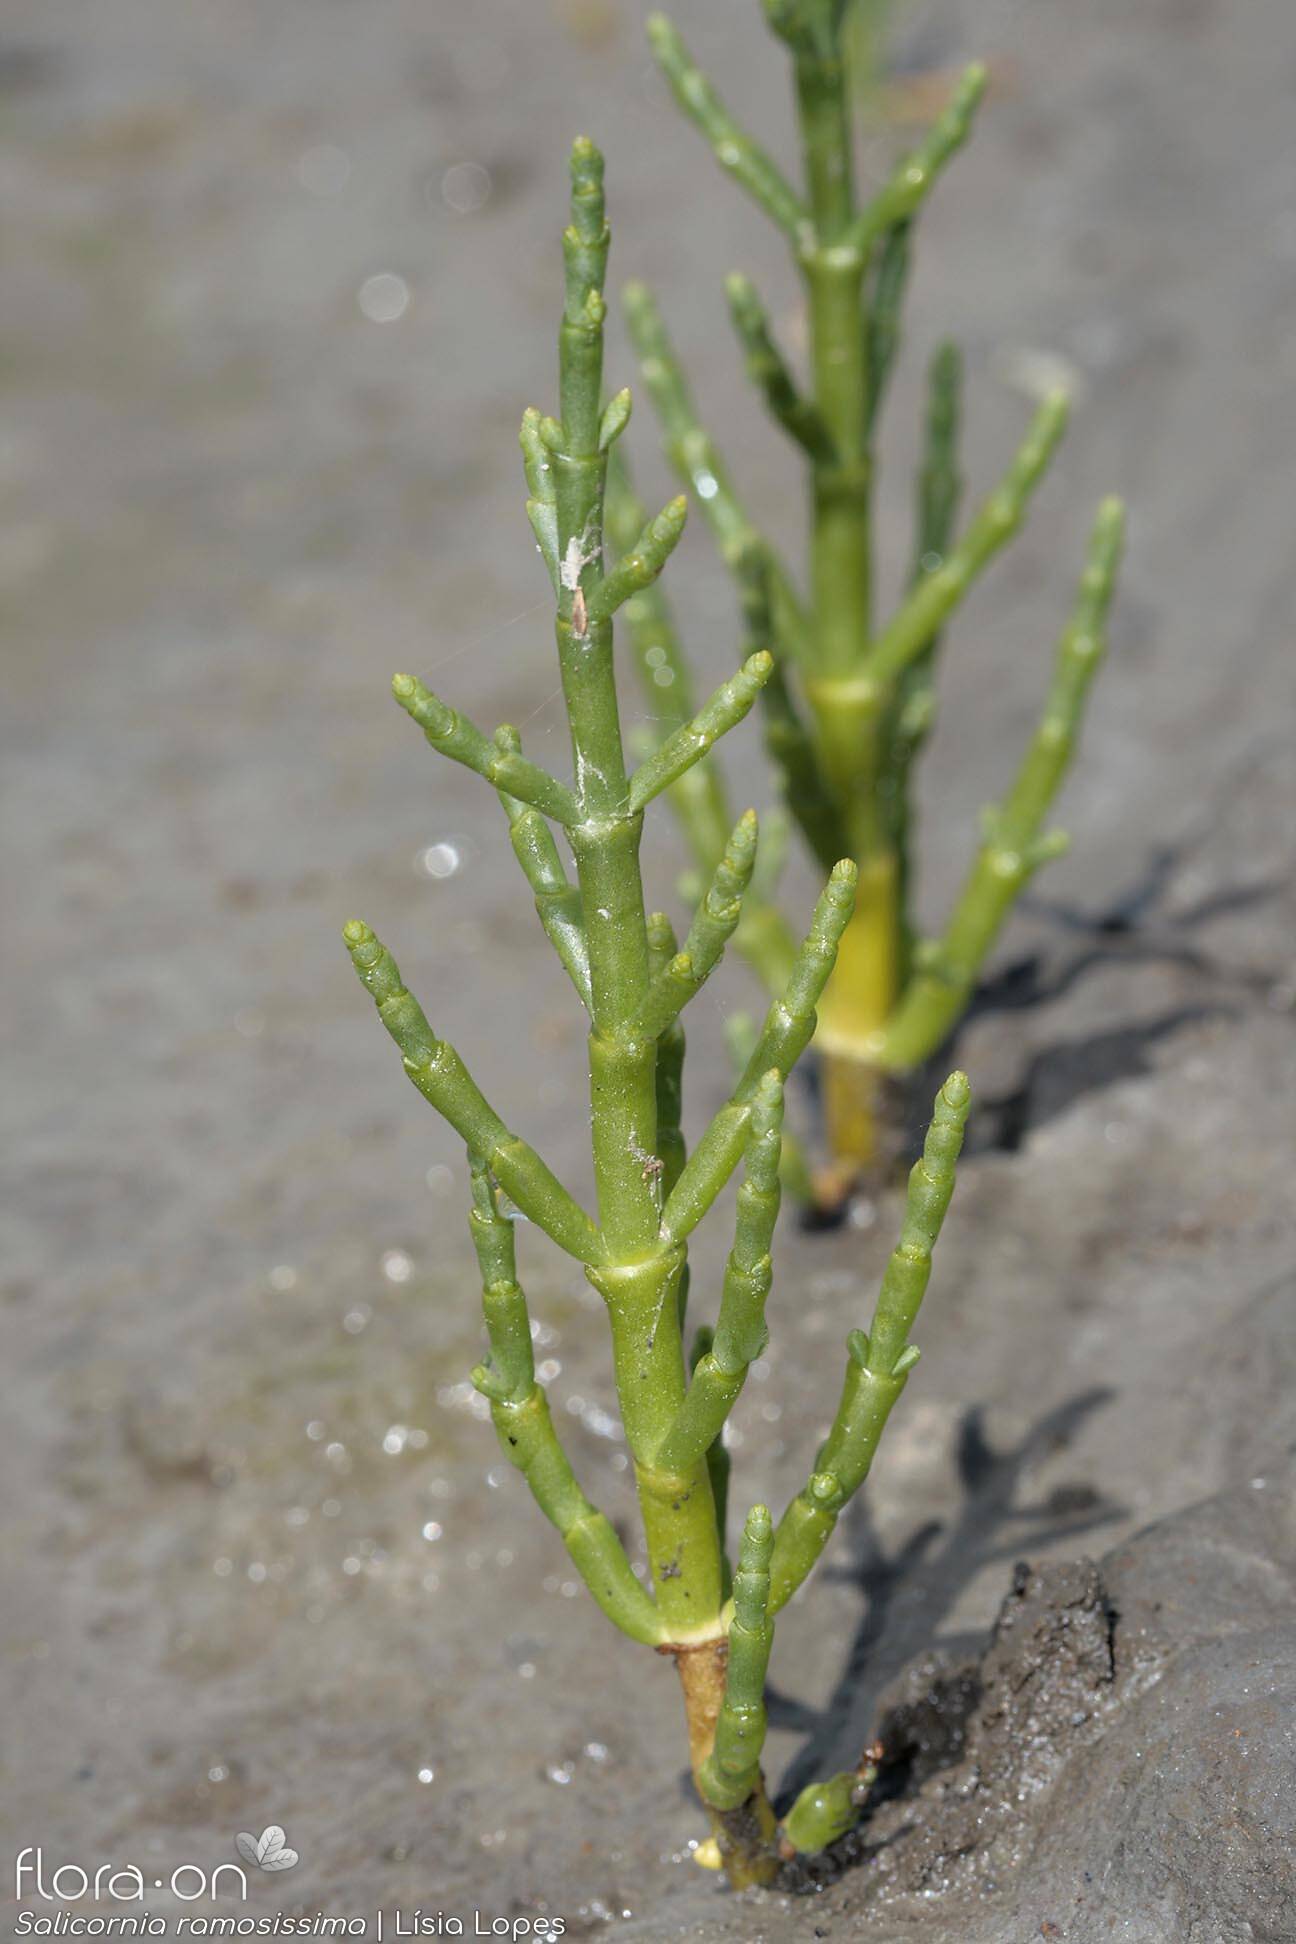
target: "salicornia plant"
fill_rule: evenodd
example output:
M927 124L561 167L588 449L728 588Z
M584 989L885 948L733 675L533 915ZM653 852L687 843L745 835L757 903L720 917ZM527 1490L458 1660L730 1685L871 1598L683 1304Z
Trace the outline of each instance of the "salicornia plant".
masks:
M1019 527L1065 427L1068 405L1060 392L1043 400L1006 472L958 534L961 363L954 345L944 344L931 361L911 579L896 612L876 622L871 524L879 414L896 357L914 221L943 168L966 138L987 77L982 66L969 67L943 116L870 201L857 199L845 28L848 0L763 0L770 25L791 51L806 184L798 190L731 116L667 19L654 15L648 29L653 51L683 110L704 134L719 161L785 234L805 290L811 383L802 389L774 340L765 308L747 277L729 277L728 300L749 373L773 417L799 448L808 473L810 509L809 590L803 595L770 543L756 531L698 414L651 294L637 283L624 293L628 323L674 466L692 488L742 592L748 642L775 656L762 692L766 741L788 811L825 873L844 855L859 866L857 903L820 1009L817 1045L823 1061L828 1134L840 1181L875 1160L884 1075L911 1072L937 1050L963 1014L1002 921L1034 871L1066 845L1044 822L1073 750L1088 687L1100 661L1122 539L1123 508L1111 499L1099 508L1083 578L1042 715L1016 779L1002 801L985 812L981 846L942 935L920 940L911 913L914 766L934 723L934 665L942 629L969 587ZM629 612L632 635L659 712L687 689L687 670L663 597L652 589ZM713 869L727 815L720 779L694 775L673 797L697 863ZM737 943L774 990L785 975L790 939L767 893L750 903ZM630 518L614 499L614 526Z
M853 1822L871 1775L866 1765L808 1790L777 1826L761 1777L764 1684L775 1615L806 1577L869 1468L881 1431L919 1353L908 1342L953 1184L969 1093L961 1073L945 1082L910 1186L901 1242L886 1271L870 1331L852 1331L838 1410L806 1483L775 1526L763 1505L748 1513L732 1578L725 1551L726 1421L765 1342L771 1242L778 1212L783 1080L814 1032L815 1010L851 916L857 868L836 863L736 1088L688 1154L681 1126L682 1009L713 971L738 923L756 865L757 825L749 811L729 833L681 949L666 917L646 911L640 869L642 818L652 798L687 779L718 737L744 717L774 665L759 652L632 774L626 766L612 653L613 614L653 582L682 531L682 499L647 524L614 568L604 567L603 502L609 450L629 419L629 393L601 401L607 245L600 153L583 139L572 154L572 220L564 235L566 294L560 333L560 416L525 413L522 434L530 519L556 592L556 637L574 768L564 780L530 762L509 726L488 737L408 674L395 677L394 695L436 748L495 785L544 929L589 1016L588 1067L597 1221L586 1213L535 1152L487 1103L456 1051L433 1031L386 949L363 922L346 926L347 947L415 1086L466 1142L489 1355L473 1372L507 1456L522 1473L600 1608L631 1639L675 1658L683 1687L693 1772L714 1824L706 1852L737 1883L769 1881L783 1852L820 1848ZM562 1449L533 1362L528 1307L515 1270L514 1209L578 1262L607 1305L617 1397L633 1461L652 1583L641 1584L610 1521L585 1496ZM736 1231L713 1321L684 1353L688 1240L740 1163ZM574 883L560 858L555 825L571 849Z

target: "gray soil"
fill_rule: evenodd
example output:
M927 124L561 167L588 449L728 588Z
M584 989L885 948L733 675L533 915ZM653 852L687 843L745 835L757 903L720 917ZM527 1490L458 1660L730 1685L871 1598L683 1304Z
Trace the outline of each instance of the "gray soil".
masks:
M982 1104L919 1333L924 1353L863 1502L778 1632L769 1773L781 1791L851 1761L882 1722L888 1765L852 1853L762 1899L729 1897L696 1867L673 1672L610 1633L497 1451L464 1379L480 1342L456 1145L406 1086L336 941L344 918L367 916L494 1101L587 1194L580 1022L519 887L489 793L433 758L385 696L391 670L412 666L482 720L520 720L534 754L563 761L544 583L522 519L514 433L525 403L550 404L565 147L584 128L608 148L616 274L651 277L755 508L775 526L800 519L785 452L745 399L717 282L722 266L751 270L795 342L795 294L776 244L676 122L643 53L636 7L610 0L163 5L157 0L11 0L0 23L0 176L7 263L0 319L0 635L6 662L5 1508L3 1825L8 1853L40 1844L47 1867L136 1862L147 1879L233 1860L235 1833L281 1823L300 1864L250 1884L248 1911L445 1914L565 1918L568 1935L746 1940L875 1935L926 1943L1264 1944L1294 1935L1292 1751L1296 1331L1287 1212L1293 1139L1291 478L1296 457L1296 157L1290 128L1296 25L1288 0L913 5L901 41L915 67L989 54L998 80L978 136L924 222L879 520L892 587L904 565L918 372L938 334L956 332L970 361L969 475L988 482L1013 444L1041 372L1065 368L1080 398L1073 434L1023 539L976 593L948 649L941 725L927 766L923 897L934 924L1032 718L1097 494L1123 491L1134 521L1112 652L1062 812L1076 843L1014 921L959 1050ZM897 1220L894 1195L831 1235L780 1234L770 1347L736 1417L736 1497L781 1504L802 1480ZM633 1514L598 1305L567 1264L529 1245L523 1261L559 1421L584 1480L616 1518ZM788 151L785 75L747 0L715 0L689 28L747 118ZM696 520L671 575L700 667L717 680L735 653L731 597ZM731 966L694 1009L691 1125L723 1094L722 1018L756 996ZM650 846L655 895L668 901L679 856L664 816ZM645 489L667 487L646 404L634 440ZM694 1282L705 1305L727 1242L711 1225ZM749 735L729 764L760 805L766 786Z

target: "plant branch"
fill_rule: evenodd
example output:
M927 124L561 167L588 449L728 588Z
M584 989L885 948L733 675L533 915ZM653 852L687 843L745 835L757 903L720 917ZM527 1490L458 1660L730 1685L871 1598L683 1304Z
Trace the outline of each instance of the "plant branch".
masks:
M768 317L752 282L745 276L735 272L726 279L726 291L734 327L744 349L747 373L765 400L771 414L810 457L831 460L835 451L831 434L815 403L802 395L772 337Z
M816 1005L831 972L840 939L850 919L858 873L854 863L844 859L836 865L818 901L809 931L801 946L782 997L771 1005L750 1060L729 1101L718 1111L687 1162L663 1210L661 1228L663 1243L678 1243L691 1232L720 1193L746 1147L753 1098L763 1076L772 1069L788 1073L814 1033Z
M725 564L735 573L746 550L755 542L764 547L769 559L779 647L796 657L802 652L806 626L805 611L785 569L753 524L736 493L719 452L701 424L675 352L652 294L644 284L632 281L622 293L629 334L640 363L640 370L662 424L667 453L678 474L695 492Z
M773 658L766 650L749 657L740 670L719 687L689 723L674 732L636 772L629 786L629 802L632 812L638 812L709 752L716 741L747 715L773 668Z
M653 978L633 1030L650 1038L658 1039L719 964L725 946L740 922L744 895L751 880L757 854L758 826L755 811L747 810L735 826L723 856L694 917L683 946Z
M580 890L569 882L547 821L533 808L501 790L499 797L509 819L510 839L515 856L534 894L537 915L558 957L588 1012L592 1004L588 951ZM517 731L505 724L496 733L496 743L503 749L520 750Z
M888 1417L918 1359L918 1350L906 1342L930 1278L931 1257L954 1187L956 1165L970 1102L970 1089L965 1074L952 1073L937 1096L922 1156L911 1172L900 1239L884 1273L870 1332L853 1331L848 1339L848 1365L835 1421L818 1453L812 1475L778 1523L771 1569L770 1612L779 1611L815 1565L843 1509L866 1478Z
M516 751L486 738L465 716L443 703L413 675L400 673L393 677L392 689L395 700L423 730L428 742L440 753L468 767L494 785L564 825L575 822L578 812L577 801L565 786Z
M510 1131L485 1100L452 1045L437 1038L417 1002L405 988L393 957L363 921L350 921L343 934L358 975L373 997L382 1022L400 1050L407 1075L418 1090L482 1160L521 1211L569 1254L588 1266L602 1262L606 1253L598 1230L533 1149Z
M473 1386L490 1402L492 1418L505 1456L523 1475L540 1509L557 1529L577 1569L603 1613L625 1634L642 1643L656 1645L664 1638L660 1615L638 1580L610 1521L584 1496L553 1426L544 1390L535 1379L527 1302L516 1277L512 1224L500 1211L484 1159L469 1153L473 1202L469 1225L481 1272L483 1305L491 1358L472 1371Z
M883 234L868 300L866 328L868 348L869 393L866 411L866 434L872 437L888 387L899 345L901 311L909 274L911 221L904 219L891 224Z
M682 1471L698 1461L718 1437L744 1384L750 1364L762 1354L769 1336L763 1315L772 1280L771 1245L780 1203L779 1174L783 1112L783 1081L777 1070L765 1073L753 1096L750 1113L745 1177L738 1194L735 1240L726 1267L718 1319L710 1347L697 1363L686 1398L657 1455L656 1462L667 1471Z
M966 1007L981 967L1006 917L1035 870L1067 847L1060 832L1044 833L1041 829L1073 756L1089 688L1105 654L1107 621L1123 543L1124 509L1117 499L1104 500L1096 519L1075 608L1059 643L1054 677L1044 710L1011 788L1000 803L984 813L984 840L943 935L920 950L914 974L883 1034L879 1062L888 1067L914 1066L938 1048Z
M784 807L795 820L812 852L827 873L838 859L849 852L849 843L841 818L824 785L814 744L793 702L784 666L776 655L773 669L761 692L765 749L777 773ZM770 646L774 633L770 564L763 547L757 543L748 547L737 562L749 653Z
M1056 391L1040 406L1010 466L997 487L982 504L962 539L941 563L924 574L864 657L859 680L879 690L891 685L930 642L981 571L1021 526L1029 500L1044 474L1067 423L1066 395Z
M775 223L795 241L808 215L799 198L768 155L734 120L705 76L693 62L674 24L659 13L648 17L646 29L651 49L682 110L707 140L721 166L758 202Z
M724 1694L716 1724L713 1748L697 1774L698 1788L705 1801L720 1810L739 1808L762 1786L760 1762L766 1733L765 1683L775 1630L768 1610L773 1529L769 1510L758 1504L749 1511L741 1539L738 1568L734 1578Z
M888 182L861 212L849 234L852 246L866 254L880 234L898 222L910 220L930 193L942 169L968 138L976 111L986 87L987 69L979 62L965 69L951 102L932 127L922 144L898 164Z
M688 511L687 499L681 495L674 499L642 529L632 547L603 578L589 602L587 612L591 625L609 619L628 599L650 587L659 575L682 534Z

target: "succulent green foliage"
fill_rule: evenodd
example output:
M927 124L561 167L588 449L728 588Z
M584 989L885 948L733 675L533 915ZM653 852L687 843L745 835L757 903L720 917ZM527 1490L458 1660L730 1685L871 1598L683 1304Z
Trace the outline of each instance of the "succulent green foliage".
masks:
M1059 644L1053 682L1043 712L1013 784L1001 802L983 812L983 842L941 938L923 943L915 955L915 973L886 1029L883 1057L888 1066L903 1067L921 1058L926 1047L943 1039L966 1007L981 966L1008 910L1039 866L1064 853L1068 841L1063 833L1042 828L1074 750L1088 689L1106 653L1106 626L1123 544L1124 514L1120 501L1109 498L1100 506L1075 607Z
M748 1038L738 1080L689 1153L683 1128L684 1011L750 918L749 901L768 914L777 859L763 859L755 813L721 824L719 789L688 797L704 884L681 948L669 917L647 910L639 861L645 809L662 792L683 799L715 741L737 725L776 676L767 559L743 555L753 653L709 700L696 707L682 662L665 732L633 774L626 761L613 657L613 615L663 651L646 666L673 668L670 624L654 583L683 526L682 499L650 522L622 513L620 560L604 564L603 523L609 451L629 421L629 394L603 402L603 284L608 246L599 152L578 140L572 154L572 220L564 235L565 295L560 336L558 416L527 411L520 433L531 523L554 588L556 646L571 743L572 782L552 775L523 755L518 731L505 723L489 737L409 674L396 677L393 694L439 754L466 765L494 787L543 929L589 1018L588 1075L596 1215L586 1213L527 1141L510 1130L406 988L391 953L362 921L346 925L346 946L413 1083L465 1143L488 1354L471 1373L501 1442L604 1613L628 1637L709 1669L710 1686L685 1678L698 1787L718 1819L734 1881L766 1881L776 1864L774 1823L760 1776L765 1677L793 1507L776 1529L764 1506L747 1516L735 1575L724 1552L729 1463L722 1433L749 1369L764 1347L781 1190L784 1080L808 1042L853 906L858 871L850 860L834 862L804 940L764 932L765 964L780 963L768 1016ZM635 1472L650 1574L640 1581L612 1524L584 1493L564 1451L533 1361L530 1317L515 1258L515 1210L578 1262L606 1304L618 1403ZM870 1383L903 1385L902 1340L923 1293L931 1243L953 1181L947 1100L928 1140L932 1175L912 1191L899 1268L889 1270L864 1367ZM688 1239L741 1163L734 1236L713 1314L686 1360L683 1331L689 1292ZM834 1508L863 1476L857 1404L846 1399L815 1476L836 1479ZM755 1801L746 1851L722 1819Z
M919 1357L907 1340L930 1277L932 1252L949 1204L970 1101L967 1076L956 1071L938 1093L922 1156L911 1171L902 1236L888 1263L869 1332L853 1331L848 1339L848 1360L838 1411L809 1479L779 1522L771 1568L771 1611L777 1611L804 1581L830 1536L841 1512L866 1478L888 1417Z
M1013 883L978 867L964 896L976 905L974 923L962 905L951 921L958 964L913 951L912 791L915 766L934 720L934 668L942 631L974 583L1020 527L1066 425L1066 400L1058 394L1044 400L1009 467L960 534L955 526L962 485L958 455L961 371L955 347L943 346L932 365L918 486L914 573L895 613L875 624L871 532L881 408L900 351L901 319L917 222L938 180L971 131L988 79L981 64L967 68L929 132L868 200L857 197L846 0L764 0L768 23L790 54L803 158L803 187L788 181L725 106L670 22L657 14L647 23L650 45L677 101L719 160L784 232L808 302L809 371L803 382L776 341L765 303L741 273L727 278L729 308L753 385L807 467L810 509L809 586L805 595L748 514L738 488L697 408L655 302L641 283L625 290L626 318L673 466L695 495L743 600L747 641L760 637L776 659L764 690L766 745L792 816L822 870L849 854L862 870L857 940L827 1001L825 1057L870 1066L915 1067L934 1050L957 1021L1017 892L1043 854L1027 846ZM1069 755L1083 697L1083 684L1068 690ZM938 975L954 1002L936 1006L930 984ZM672 633L671 668L683 673L684 654ZM1047 774L1051 794L1061 783L1066 757Z
M707 1800L723 1809L734 1809L746 1802L759 1784L761 1755L766 1731L765 1682L774 1636L774 1625L768 1614L769 1567L773 1544L773 1528L768 1508L758 1504L749 1512L744 1527L732 1594L733 1612L728 1631L728 1656L724 1694L716 1725L714 1744L701 1772L698 1783Z

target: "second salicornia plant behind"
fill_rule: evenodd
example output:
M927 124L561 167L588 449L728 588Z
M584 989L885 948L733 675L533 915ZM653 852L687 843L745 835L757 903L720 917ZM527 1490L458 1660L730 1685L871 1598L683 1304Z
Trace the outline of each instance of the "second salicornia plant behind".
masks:
M676 469L691 486L742 591L749 642L772 649L777 664L762 693L767 743L789 813L824 871L845 855L859 865L857 905L821 1008L818 1035L829 1142L839 1184L876 1160L885 1076L909 1073L938 1050L967 1007L986 956L1023 885L1066 841L1043 826L1074 746L1088 686L1100 661L1121 542L1122 507L1111 499L1099 509L1083 579L1041 719L1013 785L986 814L982 845L941 936L918 939L912 915L912 789L916 761L935 721L934 664L941 630L975 579L1018 529L1066 425L1065 396L1045 398L1008 469L959 534L960 355L951 343L939 348L931 365L909 589L888 619L877 622L872 531L877 429L896 354L914 221L940 173L966 138L987 77L980 66L969 67L944 115L871 200L858 199L847 53L848 0L764 0L765 15L791 55L804 164L804 187L795 187L733 118L667 18L653 16L648 31L654 53L681 106L707 139L720 163L785 234L805 292L810 383L803 389L776 344L764 305L746 276L729 277L728 302L749 372L773 417L801 451L809 487L810 541L806 592L753 524L694 403L653 298L641 284L625 291L627 319ZM688 672L661 596L641 598L629 621L655 700L666 711ZM715 856L724 787L713 777L673 797L696 858ZM787 944L774 909L750 909L737 943L770 984L779 978Z
M600 154L584 139L572 151L572 220L564 236L566 294L560 333L559 416L526 412L521 433L533 528L554 584L558 657L571 740L572 776L559 779L528 760L509 726L488 737L408 674L395 677L394 694L436 750L473 768L497 789L542 924L589 1017L589 1101L597 1221L583 1210L532 1148L504 1123L406 988L391 955L363 922L346 926L347 947L415 1086L466 1142L489 1356L472 1374L502 1441L603 1612L632 1640L675 1658L683 1688L693 1772L714 1827L703 1853L739 1884L769 1882L782 1854L822 1848L854 1823L872 1775L867 1764L810 1788L777 1823L762 1782L763 1696L775 1615L806 1577L869 1469L881 1432L919 1354L908 1342L953 1184L969 1094L961 1073L945 1082L910 1186L901 1242L886 1271L871 1328L851 1332L837 1413L806 1482L776 1525L763 1505L747 1514L732 1575L725 1548L726 1420L763 1345L779 1187L783 1080L813 1034L816 1008L853 909L856 866L837 863L735 1090L688 1154L681 1127L682 1009L715 968L737 923L756 860L757 820L748 812L733 829L680 949L667 918L646 911L639 864L643 811L749 711L772 663L758 653L634 773L627 773L612 656L613 613L658 574L682 530L682 500L651 521L614 568L605 571L601 525L608 452L629 419L629 393L601 401L607 244ZM607 1306L615 1383L642 1514L651 1585L641 1584L612 1525L576 1483L534 1369L528 1307L515 1270L514 1209L579 1263ZM689 1237L740 1165L736 1233L716 1306L685 1354ZM555 826L571 849L574 882L561 861Z

